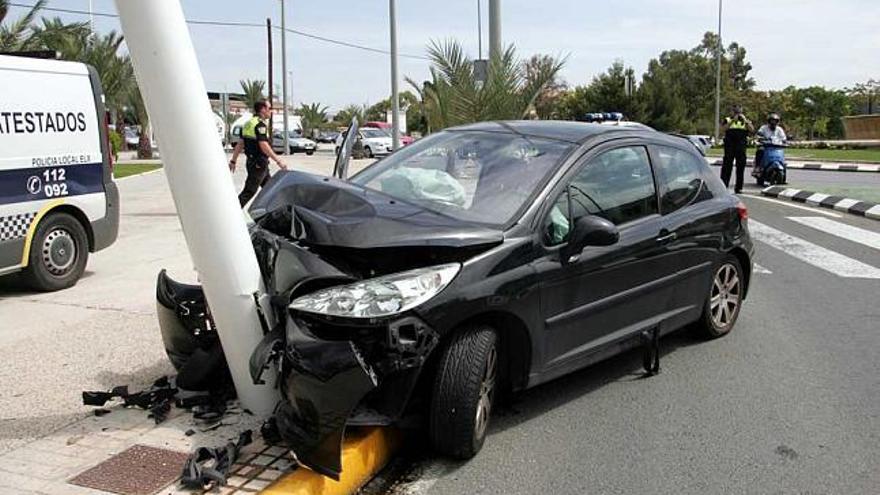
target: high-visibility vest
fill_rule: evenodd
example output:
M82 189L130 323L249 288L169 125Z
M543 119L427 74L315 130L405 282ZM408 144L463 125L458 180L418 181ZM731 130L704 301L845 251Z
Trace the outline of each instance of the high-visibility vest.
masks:
M733 129L738 129L745 130L748 128L747 127L746 123L739 120L735 120L728 117L727 120L728 124L728 128Z
M256 127L261 121L258 116L254 116L246 122L242 128L241 134L243 138L250 139L256 139Z

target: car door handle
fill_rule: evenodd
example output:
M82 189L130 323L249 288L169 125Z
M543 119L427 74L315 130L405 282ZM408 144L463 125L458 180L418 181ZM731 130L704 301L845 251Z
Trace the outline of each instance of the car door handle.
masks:
M673 241L676 240L677 236L676 232L668 233L662 233L662 231L660 236L656 238L656 242L662 244L668 243Z

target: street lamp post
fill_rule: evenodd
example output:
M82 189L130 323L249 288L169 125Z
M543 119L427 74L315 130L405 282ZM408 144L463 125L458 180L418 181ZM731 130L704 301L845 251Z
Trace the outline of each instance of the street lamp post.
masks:
M721 66L722 41L721 37L722 17L722 0L719 0L718 11L718 31L716 53L716 99L715 103L714 136L716 145L719 141L720 111Z
M500 57L502 49L501 34L501 23L500 0L489 0L489 59L491 60L495 57Z
M282 54L282 100L283 122L283 135L284 143L283 150L284 154L290 154L289 141L288 101L287 80L286 57L286 27L285 0L281 0L281 32Z
M392 113L392 145L394 150L399 149L400 145L400 117L398 79L398 54L396 12L396 0L389 0L390 43L391 69L391 85L392 93L391 97Z

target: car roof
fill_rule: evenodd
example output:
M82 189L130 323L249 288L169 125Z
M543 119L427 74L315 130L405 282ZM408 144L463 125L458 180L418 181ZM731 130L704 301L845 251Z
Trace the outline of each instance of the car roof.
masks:
M510 133L520 134L535 137L559 140L579 144L597 135L624 131L632 131L638 129L653 133L657 132L646 126L635 127L631 126L615 126L581 122L569 121L535 120L521 120L517 121L500 121L482 122L449 128L448 131L476 131Z

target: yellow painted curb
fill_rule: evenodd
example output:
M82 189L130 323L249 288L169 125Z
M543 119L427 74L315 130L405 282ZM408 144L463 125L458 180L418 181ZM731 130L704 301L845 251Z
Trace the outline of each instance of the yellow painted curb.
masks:
M336 481L302 467L298 468L259 493L272 495L350 495L354 493L376 475L388 462L400 443L401 435L399 431L390 428L373 427L369 428L352 428L347 430L342 452L342 472L340 481Z

